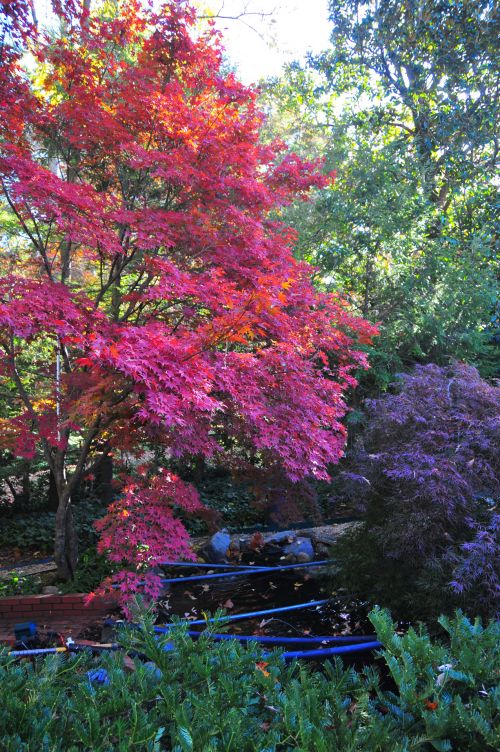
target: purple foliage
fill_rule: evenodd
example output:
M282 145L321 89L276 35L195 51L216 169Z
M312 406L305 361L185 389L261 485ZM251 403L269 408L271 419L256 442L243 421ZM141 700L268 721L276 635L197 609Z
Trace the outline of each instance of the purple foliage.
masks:
M417 569L437 570L447 565L451 576L451 562L455 560L454 588L466 592L482 579L490 598L498 586L498 522L493 523L494 500L500 497L500 388L482 379L473 367L458 363L448 368L431 365L417 366L412 373L402 375L395 393L367 402L368 425L364 438L364 446L351 461L351 470L369 480L371 489L367 500L367 518L369 529L386 559L410 562Z
M485 528L479 526L473 540L462 544L461 549L462 556L454 570L454 579L451 584L456 592L461 593L473 590L490 604L498 603L500 596L500 514L493 514L490 525Z

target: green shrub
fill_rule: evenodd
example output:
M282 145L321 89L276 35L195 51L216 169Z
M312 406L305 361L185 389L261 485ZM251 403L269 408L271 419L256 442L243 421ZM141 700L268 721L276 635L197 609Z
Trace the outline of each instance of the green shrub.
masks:
M79 558L75 575L73 580L57 582L60 591L64 593L84 592L86 593L94 591L112 572L110 564L105 556L98 554L95 546L89 546Z
M46 552L51 552L54 546L55 512L34 513L20 515L3 519L0 528L0 547L10 547L14 545L23 550L30 550L34 549ZM79 543L82 547L88 546L96 542L98 537L92 523L100 517L104 516L106 509L103 505L95 501L82 501L74 505L74 514Z
M384 646L381 681L377 670L371 666L358 673L337 661L317 671L303 664L284 665L279 650L264 656L256 644L244 647L232 641L212 643L208 635L193 643L182 626L175 629L170 636L157 640L151 632L151 621L146 618L142 629L124 636L123 644L143 657L134 659L135 671L125 670L122 653L109 653L96 659L84 654L72 657L54 656L31 663L15 661L4 653L0 657L0 680L4 696L0 708L0 748L6 752L155 751L188 752L358 752L394 752L456 750L464 752L489 752L499 747L497 669L499 658L499 626L493 623L484 628L459 614L451 621L442 619L442 625L450 634L446 644L432 642L425 633L411 631L404 637L396 635L388 613L376 609L370 616ZM87 671L98 668L106 670L109 684L91 683ZM385 687L393 679L394 691Z
M0 578L0 598L29 594L35 594L41 591L42 584L39 576L24 576L12 570L7 576Z
M254 497L249 487L232 479L229 475L221 477L207 474L206 478L195 484L202 502L209 510L213 510L219 516L222 523L231 531L239 531L242 527L249 526L265 522L265 516L262 509L257 508ZM192 535L205 534L208 529L202 520L194 518L188 518L185 523L187 528Z

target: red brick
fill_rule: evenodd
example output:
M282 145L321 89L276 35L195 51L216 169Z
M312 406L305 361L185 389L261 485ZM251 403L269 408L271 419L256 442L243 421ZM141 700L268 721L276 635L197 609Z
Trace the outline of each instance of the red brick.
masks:
M20 600L20 604L22 603L23 606L31 606L38 603L40 598L36 597L32 596L33 597L23 597L22 602Z
M85 594L70 594L63 596L64 600L64 602L69 603L83 603L86 596Z

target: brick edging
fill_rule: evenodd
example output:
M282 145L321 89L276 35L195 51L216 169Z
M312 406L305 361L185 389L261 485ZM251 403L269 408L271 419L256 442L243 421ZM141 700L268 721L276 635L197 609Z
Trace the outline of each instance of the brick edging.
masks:
M89 594L83 593L73 593L64 595L43 595L11 596L0 599L0 623L1 631L10 633L15 623L30 622L50 627L51 623L67 622L75 625L80 624L82 627L92 622L118 606L117 597L111 594L104 597L96 596L85 606L85 600Z

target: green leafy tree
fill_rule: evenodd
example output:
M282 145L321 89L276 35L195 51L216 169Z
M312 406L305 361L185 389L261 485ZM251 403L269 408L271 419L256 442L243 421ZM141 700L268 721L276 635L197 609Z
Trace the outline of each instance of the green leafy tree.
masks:
M328 168L337 168L337 184L320 192L313 207L293 207L290 213L300 236L299 253L320 267L318 279L324 286L351 290L354 303L367 317L383 322L382 335L373 356L375 367L369 377L385 384L394 370L417 361L446 361L450 356L470 360L489 375L499 367L494 337L498 324L498 227L496 223L497 193L494 177L498 166L498 120L499 84L496 19L490 2L470 2L354 2L331 2L332 47L305 69L291 65L282 80L267 83L264 96L270 114L269 131L280 130L293 147L307 153L323 150Z

